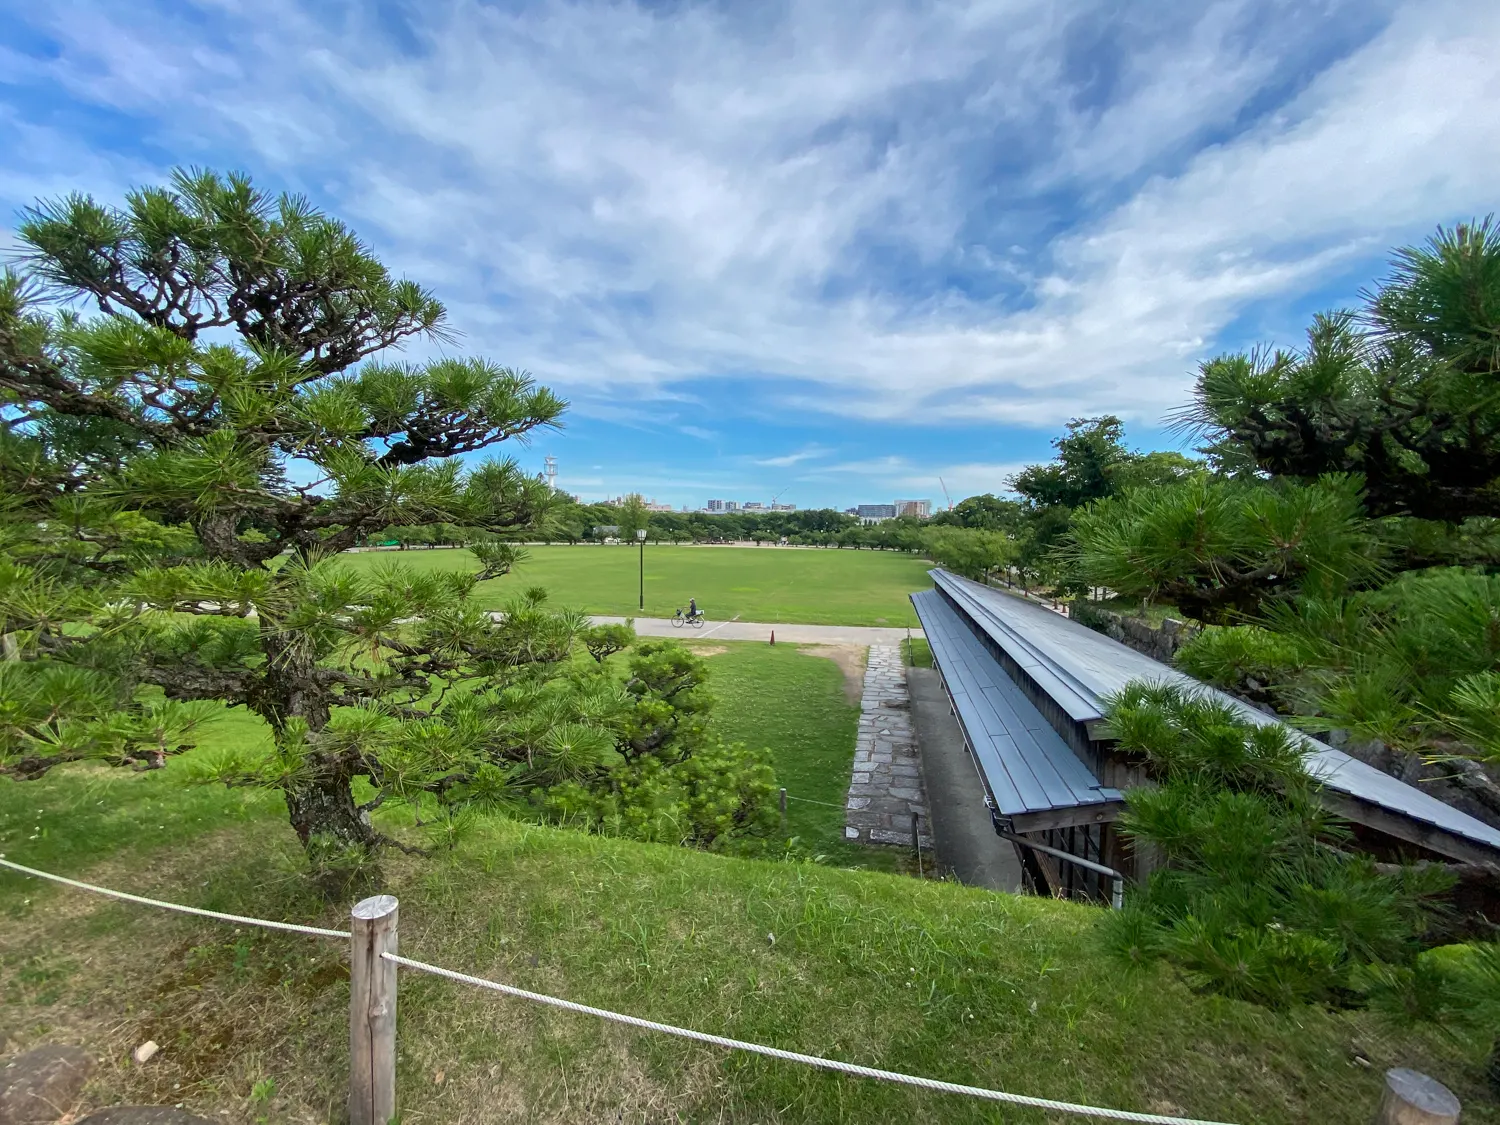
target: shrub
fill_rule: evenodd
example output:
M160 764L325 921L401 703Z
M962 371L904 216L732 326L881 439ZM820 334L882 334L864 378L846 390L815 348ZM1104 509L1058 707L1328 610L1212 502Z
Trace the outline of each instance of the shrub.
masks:
M540 792L538 805L547 819L639 840L722 850L745 838L754 838L775 830L777 820L771 798L776 789L767 751L748 751L743 745L712 742L679 761L669 762L656 755L645 755L616 768L591 783L569 782Z
M1109 703L1110 732L1125 750L1142 756L1156 786L1129 789L1121 829L1141 855L1150 852L1160 864L1130 898L1127 910L1109 916L1103 934L1107 949L1132 964L1164 958L1184 971L1197 987L1273 1006L1315 1001L1359 1004L1363 970L1371 966L1410 966L1434 915L1433 899L1452 884L1445 872L1432 867L1379 870L1369 858L1346 850L1349 835L1319 804L1317 783L1305 772L1298 736L1282 726L1253 724L1229 704L1170 685L1130 684Z
M1103 500L1073 515L1072 530L1076 545L1066 552L1083 584L1109 588L1124 596L1166 600L1205 623L1233 624L1260 612L1266 604L1305 590L1339 592L1372 576L1378 571L1378 543L1367 531L1356 479L1332 475L1313 482L1247 480L1193 476L1180 481Z
M1292 682L1306 665L1294 639L1257 626L1248 625L1233 627L1207 626L1179 649L1174 658L1175 665L1188 674L1222 689L1259 702L1272 703L1277 698L1276 687Z

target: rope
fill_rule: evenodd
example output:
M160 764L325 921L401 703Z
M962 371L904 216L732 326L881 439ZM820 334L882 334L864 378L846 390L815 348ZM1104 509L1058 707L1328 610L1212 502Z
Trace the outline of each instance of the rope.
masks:
M586 1014L638 1028L856 1076L887 1081L947 1093L1082 1116L1155 1125L1230 1125L1223 1123L1081 1105L941 1081L839 1061L673 1026L537 993L385 952L381 956L397 965L569 1011ZM181 905L105 888L24 866L0 856L0 866L28 875L121 900L232 923L338 939L350 939L349 932L241 916Z
M861 1077L878 1079L932 1090L1081 1116L1158 1125L1230 1125L1224 1123L1103 1108L1009 1093L936 1080L839 1061L673 1026L553 997L385 952L381 956L397 965L511 996L652 1031Z
M844 809L846 806L842 804L837 804L804 798L788 794L787 799L790 801L796 801L818 805L825 807Z
M0 857L0 865L33 877L50 880L65 885L126 901L228 922L329 938L350 939L351 933L291 923L286 923L229 914L151 899L74 880L21 865Z

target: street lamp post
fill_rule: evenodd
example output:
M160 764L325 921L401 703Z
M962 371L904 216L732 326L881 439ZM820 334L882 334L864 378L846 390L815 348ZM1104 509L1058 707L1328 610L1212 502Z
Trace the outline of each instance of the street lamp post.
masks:
M639 587L639 611L644 612L644 545L647 533L645 529L639 529L635 532L640 546Z

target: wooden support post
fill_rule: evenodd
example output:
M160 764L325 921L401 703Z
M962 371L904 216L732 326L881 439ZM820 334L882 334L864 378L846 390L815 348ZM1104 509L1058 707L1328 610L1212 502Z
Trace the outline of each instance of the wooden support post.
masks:
M1384 1091L1372 1125L1456 1125L1459 1119L1461 1107L1457 1098L1445 1086L1428 1076L1406 1068L1397 1068L1386 1071Z
M365 899L352 907L351 968L349 1125L387 1125L395 1116L395 1038L396 1032L397 966L380 955L398 952L397 935L398 900L388 894Z
M919 814L915 812L911 812L911 823L914 848L918 866L918 871L919 877L923 877L921 848L919 830Z
M787 815L788 797L786 787L781 787L779 791L779 804L781 824L783 834L787 829Z

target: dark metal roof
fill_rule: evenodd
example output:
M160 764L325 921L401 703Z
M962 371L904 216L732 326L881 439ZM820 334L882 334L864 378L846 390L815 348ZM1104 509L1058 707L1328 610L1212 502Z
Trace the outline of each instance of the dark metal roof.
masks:
M936 585L954 599L962 611L1027 671L1072 719L1086 724L1103 718L1102 699L1135 680L1175 683L1198 692L1207 691L1238 709L1246 719L1260 725L1283 725L1280 720L1030 600L973 582L939 569L931 572ZM1305 762L1309 772L1331 790L1500 852L1500 831L1428 794L1298 731L1308 751Z
M936 591L925 591L911 596L980 772L1000 814L1023 828L1025 817L1077 808L1085 812L1074 823L1113 818L1123 800L1118 790L1103 787L1003 669L970 628Z

